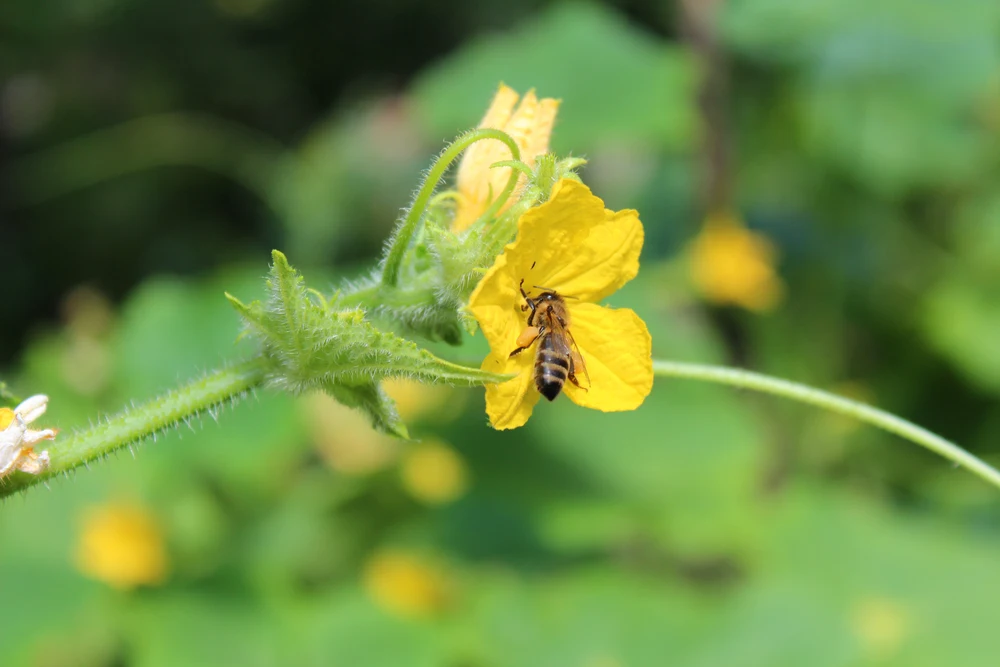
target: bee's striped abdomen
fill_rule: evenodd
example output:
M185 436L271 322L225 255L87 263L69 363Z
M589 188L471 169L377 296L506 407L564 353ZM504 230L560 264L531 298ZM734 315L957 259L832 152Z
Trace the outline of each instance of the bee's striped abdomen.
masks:
M552 337L545 335L540 342L535 363L535 381L538 391L550 401L554 400L560 392L567 378L571 363L568 355L556 349Z

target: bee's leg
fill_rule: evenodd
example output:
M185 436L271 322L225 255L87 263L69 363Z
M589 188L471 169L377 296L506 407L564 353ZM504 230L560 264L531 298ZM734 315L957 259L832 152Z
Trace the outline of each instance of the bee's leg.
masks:
M516 340L517 348L509 354L509 358L513 357L531 346L534 342L544 331L544 327L528 326L522 332Z
M530 309L531 313L528 318L528 324L532 326L536 311L536 306L535 301L528 297L527 293L524 291L523 287L524 279L522 278L519 284L519 290L526 303L521 305L521 310L526 311Z

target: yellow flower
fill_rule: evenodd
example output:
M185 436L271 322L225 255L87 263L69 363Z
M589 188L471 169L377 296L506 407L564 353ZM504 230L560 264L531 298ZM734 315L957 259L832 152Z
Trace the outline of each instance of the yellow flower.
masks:
M366 417L360 412L345 406L326 394L316 392L305 398L303 402L312 439L320 455L333 470L350 475L365 475L376 472L390 465L398 455L400 440L375 431Z
M382 386L388 396L395 401L397 409L402 420L409 425L421 419L431 419L436 422L449 421L461 413L463 394L456 391L453 387L442 384L429 384L402 378L391 378L384 381Z
M560 101L549 98L538 99L533 90L528 92L518 105L519 94L505 85L501 85L479 127L497 129L508 133L519 147L522 161L531 168L538 157L548 152L549 141ZM489 169L493 163L513 159L510 149L499 140L483 140L475 143L465 151L457 172L456 185L460 197L452 227L455 232L464 231L485 211L491 200L500 194L510 177L510 168ZM522 187L527 178L522 174L517 187Z
M8 408L0 408L0 480L16 470L36 475L45 471L49 465L49 456L47 450L36 454L33 447L41 441L54 439L58 431L52 429L36 430L29 429L27 425L42 415L47 409L48 397L44 395L35 395L25 400L12 410Z
M637 274L643 238L643 227L635 210L611 211L581 183L565 179L557 183L548 202L526 212L520 219L517 238L488 270L470 298L469 306L492 348L482 366L483 370L518 374L515 379L486 387L487 413L494 428L507 429L524 425L540 395L535 387L533 374L535 342L531 349L510 357L527 325L524 300L518 289L522 280L529 295L552 289L564 298L569 317L567 325L585 364L588 378L580 379L582 387L566 381L563 390L576 404L605 411L620 411L638 408L652 387L651 338L644 323L633 310L608 308L595 304L620 288Z
M158 584L164 580L167 570L167 557L160 525L146 509L130 505L108 504L92 508L85 514L75 560L77 568L86 575L120 589L128 589L140 585Z
M692 276L696 286L706 299L713 303L737 305L753 311L763 312L774 308L783 297L784 287L775 270L777 252L772 242L764 236L748 230L736 216L727 214L709 216L701 232L690 248L690 257Z
M855 635L870 658L881 662L895 655L912 631L912 618L907 609L897 601L882 596L870 596L862 599L853 606L850 615L850 622Z
M400 551L387 551L375 555L366 563L363 575L366 588L378 604L389 611L404 616L428 616L445 608L451 596L450 582L440 569L417 555Z
M405 455L401 470L403 485L412 496L428 504L441 504L453 501L464 493L468 484L468 475L466 465L456 452L445 444L438 442L426 442L415 446Z

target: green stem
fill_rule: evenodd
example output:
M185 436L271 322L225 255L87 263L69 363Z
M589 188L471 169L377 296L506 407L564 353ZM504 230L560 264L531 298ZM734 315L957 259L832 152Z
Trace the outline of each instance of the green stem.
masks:
M505 186L500 195L494 199L490 205L479 218L483 220L489 220L496 216L499 211L509 198L513 192L520 177L518 170L526 174L529 178L533 176L533 173L529 167L518 159L498 162L490 165L491 169L495 168L510 167L511 173Z
M397 282L402 261L434 190L453 161L469 146L478 141L489 139L499 140L506 144L510 150L514 159L520 159L519 148L514 140L506 133L496 129L480 128L467 133L460 137L443 151L432 166L405 218L395 233L383 267L382 284L393 288ZM517 172L512 170L511 178L516 182Z
M692 379L728 385L776 395L823 408L856 419L897 435L932 451L979 476L1000 489L1000 471L953 443L919 426L885 411L811 387L793 382L739 369L698 364L653 360L653 373L660 376Z
M45 474L36 476L20 473L0 482L0 497L4 497L107 455L116 450L136 444L216 407L240 399L250 390L262 384L266 376L266 366L260 357L216 371L137 407L128 409L85 430L65 437L60 436L47 449L52 463Z

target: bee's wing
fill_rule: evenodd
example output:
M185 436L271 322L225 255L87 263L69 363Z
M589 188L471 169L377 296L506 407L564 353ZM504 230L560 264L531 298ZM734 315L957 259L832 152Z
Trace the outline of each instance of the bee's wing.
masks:
M572 347L574 366L574 374L576 371L575 365L579 364L587 380L588 387L592 384L589 375L583 356L569 328L560 321L556 321L555 324L568 339Z

